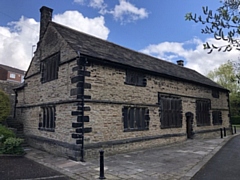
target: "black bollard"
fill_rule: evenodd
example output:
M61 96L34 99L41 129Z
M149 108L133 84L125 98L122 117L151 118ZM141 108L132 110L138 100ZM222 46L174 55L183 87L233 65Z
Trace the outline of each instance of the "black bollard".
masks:
M223 135L222 128L220 128L220 133L222 139L223 137Z
M102 150L99 151L100 155L100 174L99 179L106 179L104 176L104 151Z
M234 131L236 135L236 126L234 126Z
M226 128L225 127L223 128L224 132L224 137L226 137Z

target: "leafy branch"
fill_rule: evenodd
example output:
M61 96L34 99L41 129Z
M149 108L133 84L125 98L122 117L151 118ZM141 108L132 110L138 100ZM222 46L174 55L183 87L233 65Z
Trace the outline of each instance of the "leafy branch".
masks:
M196 14L188 13L185 16L185 20L192 21L205 25L205 28L201 29L201 33L206 34L213 34L213 37L217 40L221 40L225 42L225 44L221 46L217 46L213 44L210 45L207 41L204 45L203 43L204 49L210 50L208 51L209 55L214 50L216 50L224 52L228 52L232 50L234 48L238 50L240 50L240 39L238 39L238 38L240 34L240 15L239 11L240 1L238 0L229 0L222 2L223 6L219 7L214 14L212 10L210 10L207 6L202 8L204 15L202 16L197 16Z

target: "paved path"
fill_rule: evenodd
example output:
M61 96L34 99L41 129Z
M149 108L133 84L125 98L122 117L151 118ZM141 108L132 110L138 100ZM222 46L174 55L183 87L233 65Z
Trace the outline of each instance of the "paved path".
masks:
M240 136L237 136L232 139L209 161L193 178L193 180L221 180L239 180L240 178L240 173L239 169L240 165Z
M181 143L177 143L167 146L126 153L105 157L105 177L112 180L117 179L130 179L135 180L140 179L163 180L167 179L176 180L174 179L186 180L191 179L205 164L215 153L219 151L222 146L234 136L228 136L228 137L212 139L198 139L188 140ZM61 157L56 157L45 152L34 149L30 149L27 153L26 157L58 171L74 179L87 180L91 180L98 179L99 175L99 159L88 159L87 162L77 162Z

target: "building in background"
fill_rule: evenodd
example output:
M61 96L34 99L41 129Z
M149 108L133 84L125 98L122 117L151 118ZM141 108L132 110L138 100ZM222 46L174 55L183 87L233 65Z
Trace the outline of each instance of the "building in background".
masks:
M22 83L24 79L24 77L25 71L15 68L1 64L0 65L0 80L6 81L10 81L18 83Z

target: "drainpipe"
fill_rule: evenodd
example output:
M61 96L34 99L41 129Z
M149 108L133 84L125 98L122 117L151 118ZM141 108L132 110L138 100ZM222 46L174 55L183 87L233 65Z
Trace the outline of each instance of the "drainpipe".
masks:
M231 117L230 103L229 92L228 90L227 95L228 100L227 98L228 103L229 113L229 117L230 129L233 134L232 124Z
M18 96L16 88L15 90L14 88L15 96L14 109L14 116L13 116L15 120L16 114L16 106L18 102L17 97Z

